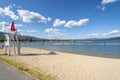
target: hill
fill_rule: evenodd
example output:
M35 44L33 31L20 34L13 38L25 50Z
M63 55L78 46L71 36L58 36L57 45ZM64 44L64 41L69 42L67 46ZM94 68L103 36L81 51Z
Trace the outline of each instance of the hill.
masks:
M0 32L0 38L4 38L4 34L5 34L7 33Z
M46 39L34 37L32 36L31 36L22 35L18 36L18 38L24 41L28 41L27 40L31 41L32 39L32 41L39 40L46 40ZM0 32L0 38L5 38L4 35L8 33Z
M120 40L120 37L113 37L111 38L108 39L115 40Z

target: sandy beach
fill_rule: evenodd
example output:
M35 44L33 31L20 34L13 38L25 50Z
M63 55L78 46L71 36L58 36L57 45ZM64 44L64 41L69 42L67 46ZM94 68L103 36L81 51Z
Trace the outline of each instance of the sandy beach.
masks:
M15 60L18 62L24 63L24 64L28 65L29 68L34 69L38 71L42 71L47 74L49 74L57 78L57 80L120 80L120 59L105 58L101 57L96 57L84 55L79 55L67 53L60 52L56 52L59 54L55 55L50 55L46 54L50 51L45 50L37 49L22 47L21 50L21 55L19 56L15 56L13 53L12 56L4 56L7 58ZM0 53L2 50L3 49L0 49Z

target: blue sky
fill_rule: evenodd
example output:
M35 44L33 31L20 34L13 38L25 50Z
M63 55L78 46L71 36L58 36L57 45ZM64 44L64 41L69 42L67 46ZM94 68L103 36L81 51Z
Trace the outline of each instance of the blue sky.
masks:
M24 0L0 0L0 31L3 32L10 32L10 26L12 21L16 22L15 23L15 26L20 34L25 35L33 36L42 38L46 38L51 39L49 38L68 39L75 39L94 38L102 38L115 37L120 36L120 1L118 0L28 0L30 1Z

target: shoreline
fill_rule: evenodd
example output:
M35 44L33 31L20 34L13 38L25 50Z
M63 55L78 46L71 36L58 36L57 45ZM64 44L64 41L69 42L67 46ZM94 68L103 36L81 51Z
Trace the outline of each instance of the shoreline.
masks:
M50 51L46 50L38 49L22 47L21 50L22 55L18 56L15 56L13 53L12 56L2 56L9 59L14 60L21 63L26 64L29 68L33 69L37 69L39 72L39 70L45 72L43 73L49 74L57 78L57 80L120 80L120 72L119 74L120 68L120 59L107 58L99 57L90 56L84 55L79 55L67 53L61 52L56 52L60 54L56 55L50 55L46 54Z
M78 54L83 55L91 56L100 57L109 58L120 59L120 53L119 55L120 51L119 50L120 46L118 45L114 46L116 47L111 47L111 45L107 46L99 45L100 46L96 45L86 45L88 46L84 45L80 45L79 48L77 45L75 46L76 45L72 46L69 47L69 46L66 47L58 45L54 45L53 48L55 52L62 52L66 53L75 54L80 55ZM34 45L34 43L35 42L31 43L28 45L27 44L27 43L25 43L26 45L25 46L23 42L22 47L26 47L33 48L42 49L43 48L45 50L51 50L52 51L51 47L50 49L51 45L49 43L47 47L45 43L42 48L41 42L40 45L38 42L36 45L36 41ZM39 46L37 45L39 44Z
M90 56L95 57L108 58L116 59L120 59L120 56L111 56L107 55L103 54L105 55L93 54L87 53L83 52L85 53L79 52L81 53L68 52L56 50L52 50L55 52L58 52L71 54L79 55ZM42 49L41 48L30 47L26 47L27 48L41 49L40 50ZM43 49L42 50L53 51L49 49L48 49Z

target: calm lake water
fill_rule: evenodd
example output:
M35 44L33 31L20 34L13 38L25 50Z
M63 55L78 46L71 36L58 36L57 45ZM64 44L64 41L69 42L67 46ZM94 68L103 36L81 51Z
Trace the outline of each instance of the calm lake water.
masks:
M89 42L56 42L58 41L51 42L53 41L49 42L41 42L43 41L39 42L27 42L21 43L21 46L26 47L38 48L56 51L67 52L75 54L91 55L94 56L107 57L116 58L120 58L120 40L95 40L97 41Z

